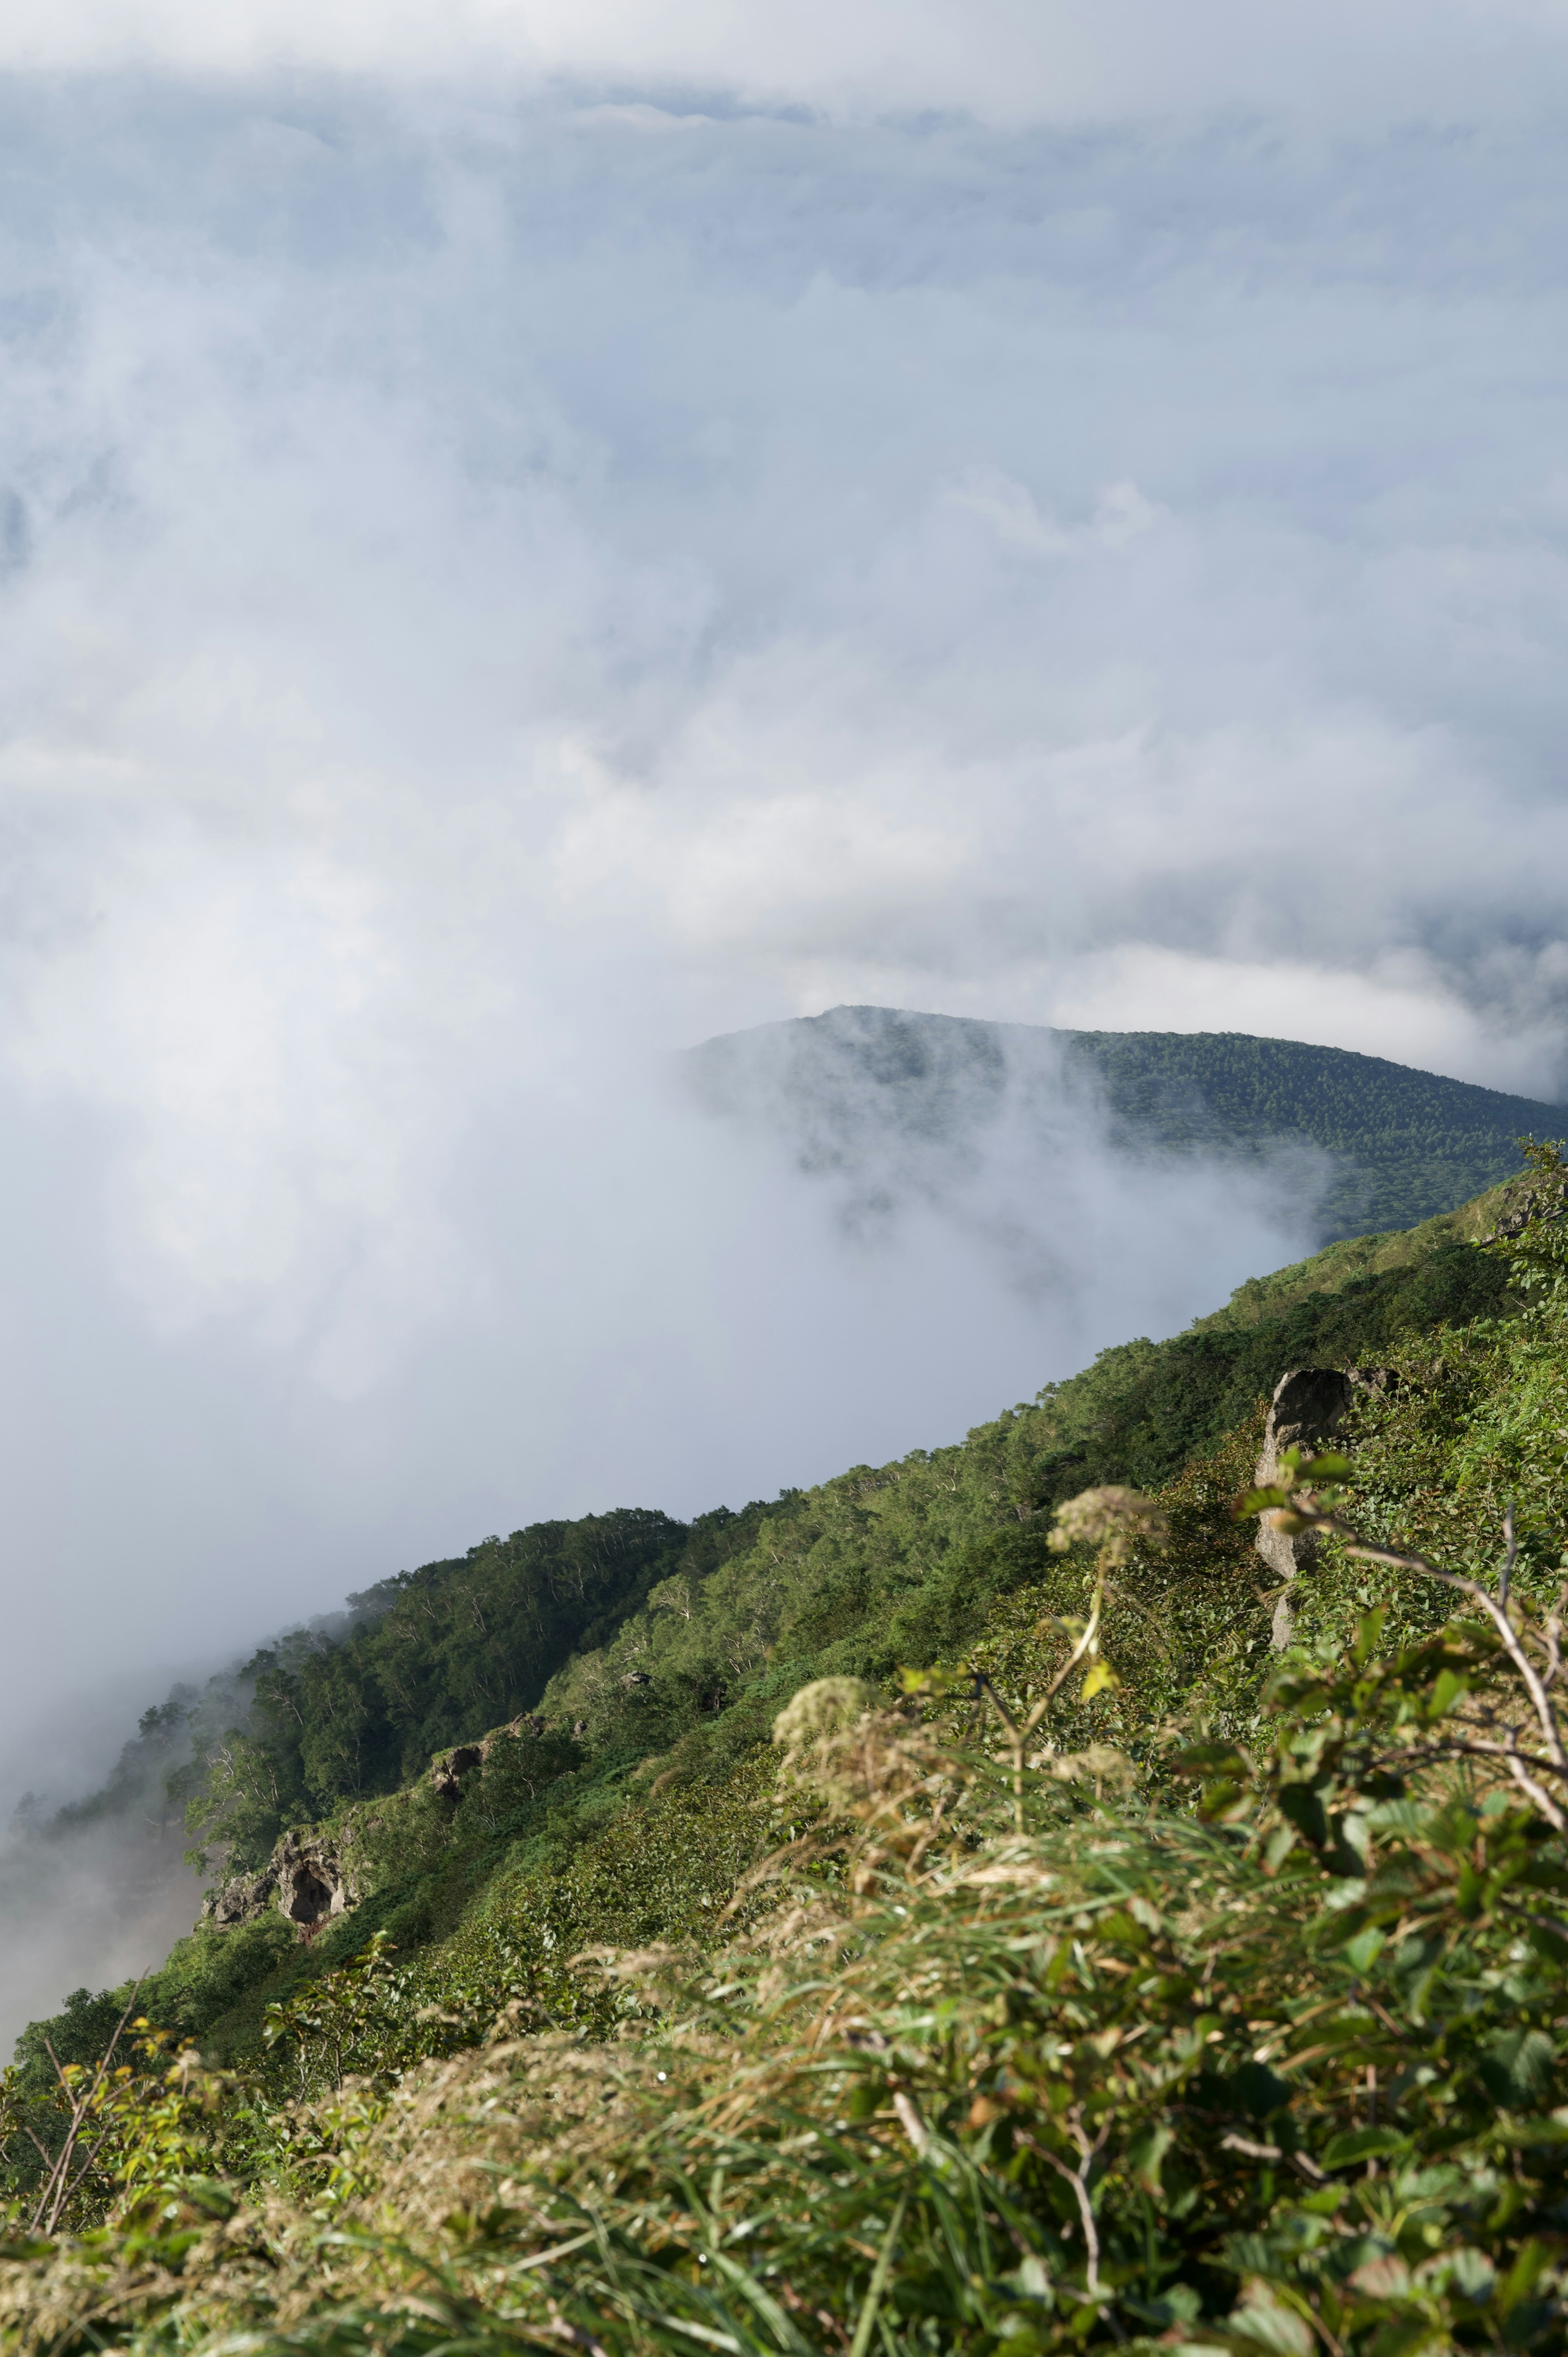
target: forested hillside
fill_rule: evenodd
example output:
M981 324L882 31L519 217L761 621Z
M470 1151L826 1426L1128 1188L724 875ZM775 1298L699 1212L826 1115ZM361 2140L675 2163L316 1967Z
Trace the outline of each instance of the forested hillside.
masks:
M555 1717L591 1725L597 1740L646 1750L685 1736L721 1749L758 1740L781 1692L831 1668L881 1675L902 1652L920 1657L978 1629L991 1598L1039 1570L1046 1512L1081 1488L1113 1480L1156 1487L1251 1416L1287 1365L1381 1358L1413 1334L1498 1310L1508 1297L1504 1266L1464 1239L1484 1232L1502 1198L1484 1198L1469 1211L1401 1237L1336 1248L1253 1287L1179 1337L1116 1345L1081 1373L977 1428L966 1441L734 1512L720 1506L688 1527L648 1509L532 1526L350 1596L342 1615L277 1639L200 1694L185 1688L147 1714L107 1791L60 1813L64 1826L116 1808L145 1809L149 1776L186 1812L197 1847L242 1869L257 1867L284 1827L400 1788L440 1749L542 1705L556 1674ZM929 1496L913 1536L887 1501Z
M0 2258L0 2328L18 2352L475 2352L539 2350L918 2352L1175 2349L1294 2357L1560 2348L1568 2310L1568 1754L1556 1701L1568 1562L1568 1172L1541 1148L1535 1180L1410 1236L1334 1249L1254 1288L1173 1341L1131 1343L944 1448L683 1528L647 1511L535 1528L354 1598L342 1625L265 1650L247 1724L213 1735L217 1689L182 1721L204 1747L179 1769L199 1836L258 1860L287 1789L317 1801L263 1874L134 1991L82 1992L22 2040L0 2104L15 2239ZM1269 1391L1287 1365L1376 1363L1344 1443L1249 1499ZM1300 1540L1292 1650L1273 1651L1277 1582L1253 1547L1260 1509Z
M1561 1108L1345 1050L1233 1033L1090 1032L987 1022L875 1007L843 1006L820 1016L720 1037L690 1052L685 1066L701 1100L717 1114L767 1122L785 1132L809 1168L877 1171L891 1144L940 1157L982 1150L1007 1116L1048 1136L1066 1100L1101 1103L1112 1146L1129 1154L1202 1154L1251 1161L1294 1147L1327 1158L1320 1168L1304 1167L1295 1178L1324 1241L1408 1227L1458 1206L1514 1171L1520 1135L1552 1135L1564 1125Z

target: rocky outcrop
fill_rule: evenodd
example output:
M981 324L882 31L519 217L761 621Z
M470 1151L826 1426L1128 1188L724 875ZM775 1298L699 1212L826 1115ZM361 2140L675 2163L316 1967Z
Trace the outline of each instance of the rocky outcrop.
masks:
M343 1844L334 1835L294 1828L281 1837L265 1867L256 1876L231 1878L208 1897L202 1921L215 1929L229 1929L263 1915L274 1908L310 1936L328 1921L352 1908L361 1894L345 1858Z
M218 1929L230 1929L263 1914L276 1889L277 1876L270 1864L254 1877L233 1877L205 1896L202 1922Z
M214 1929L229 1929L260 1918L275 1908L308 1938L332 1919L350 1910L364 1894L354 1865L352 1830L338 1835L295 1828L281 1837L266 1865L256 1875L231 1877L206 1896L201 1923ZM445 1806L455 1809L470 1778L501 1740L536 1740L547 1732L542 1717L523 1714L474 1743L456 1746L434 1757L430 1771L432 1789ZM366 1821L365 1831L375 1831L376 1819Z
M1559 1182L1556 1186L1529 1187L1520 1196L1510 1196L1494 1228L1476 1241L1482 1245L1517 1239L1530 1223L1553 1223L1563 1218L1568 1206L1568 1182Z
M1279 1480L1282 1457L1294 1446L1305 1455L1325 1449L1342 1436L1351 1408L1359 1398L1390 1391L1397 1380L1392 1370L1380 1368L1287 1370L1276 1385L1265 1426L1263 1445L1255 1473L1257 1487L1273 1486ZM1292 1536L1264 1523L1259 1529L1256 1549L1280 1584L1271 1631L1272 1648L1283 1651L1292 1642L1294 1623L1293 1585L1319 1552L1319 1542L1312 1532Z
M462 1795L463 1779L481 1765L486 1755L486 1748L483 1744L456 1746L450 1752L437 1757L432 1763L431 1781L437 1797L448 1806L455 1806Z
M435 1757L432 1762L431 1781L437 1797L447 1806L455 1807L462 1796L465 1780L484 1764L495 1745L503 1738L515 1740L536 1739L545 1734L545 1721L534 1715L523 1714L474 1743L457 1746Z

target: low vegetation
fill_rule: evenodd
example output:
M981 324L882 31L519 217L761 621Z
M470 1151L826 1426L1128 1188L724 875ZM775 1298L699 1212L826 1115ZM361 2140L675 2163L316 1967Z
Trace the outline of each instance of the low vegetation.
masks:
M1562 2347L1568 2284L1568 1749L1559 1713L1568 1563L1568 1243L1558 1150L1535 1147L1531 1186L1490 1243L1455 1242L1159 1345L1134 1345L968 1439L689 1534L673 1527L609 1577L601 1622L459 1780L328 1796L318 1820L360 1847L366 1896L306 1945L279 1914L197 1934L138 1989L81 1996L24 2040L3 2094L13 2215L0 2311L17 2351L628 2352L1235 2351L1342 2357ZM1394 1378L1366 1393L1342 1454L1287 1458L1278 1489L1251 1492L1265 1394L1283 1364L1377 1360ZM1259 1512L1318 1541L1286 1654L1270 1652L1270 1580L1252 1544ZM221 1838L233 1791L196 1778L190 1796L207 1839ZM467 1639L447 1598L434 1616L453 1694Z

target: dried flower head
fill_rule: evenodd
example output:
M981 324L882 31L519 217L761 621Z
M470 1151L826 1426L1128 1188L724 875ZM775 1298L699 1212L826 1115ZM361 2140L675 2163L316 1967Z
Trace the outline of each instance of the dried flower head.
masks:
M857 1678L840 1676L814 1681L800 1689L774 1721L772 1742L789 1750L800 1750L824 1738L848 1732L875 1704L871 1689Z
M1106 1564L1124 1563L1135 1541L1159 1547L1168 1539L1168 1520L1161 1509L1143 1494L1124 1486L1113 1485L1087 1491L1058 1508L1048 1544L1058 1552L1079 1543L1100 1544Z

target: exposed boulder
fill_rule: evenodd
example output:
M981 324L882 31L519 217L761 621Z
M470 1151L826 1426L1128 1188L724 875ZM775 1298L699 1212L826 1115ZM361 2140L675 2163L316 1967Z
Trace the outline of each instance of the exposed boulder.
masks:
M430 1780L438 1797L449 1806L455 1806L462 1795L465 1780L485 1762L496 1744L504 1738L512 1740L537 1740L546 1733L545 1721L535 1715L524 1713L474 1743L457 1746L433 1758Z
M263 1916L274 1907L309 1937L329 1920L349 1910L361 1895L345 1858L344 1846L336 1835L293 1828L280 1838L266 1866L255 1876L231 1878L207 1897L202 1921L215 1929L229 1929Z
M462 1795L463 1779L482 1764L488 1748L480 1743L456 1747L449 1752L437 1756L432 1764L431 1780L437 1797L448 1806L455 1806Z
M1283 1454L1293 1446L1306 1454L1323 1450L1341 1436L1353 1404L1373 1393L1390 1393L1397 1380L1394 1371L1384 1368L1307 1368L1286 1371L1276 1385L1265 1426L1264 1439L1254 1479L1259 1488L1278 1483ZM1287 1534L1264 1523L1259 1528L1256 1549L1281 1585L1271 1628L1271 1647L1283 1652L1292 1641L1294 1621L1292 1585L1320 1551L1316 1534Z
M277 1902L282 1912L307 1931L314 1931L330 1918L345 1912L360 1893L349 1889L339 1845L334 1837L293 1831L285 1835L273 1854L278 1879Z
M266 1912L267 1903L276 1889L277 1875L271 1864L255 1876L231 1878L206 1895L202 1920L215 1928L227 1930Z

